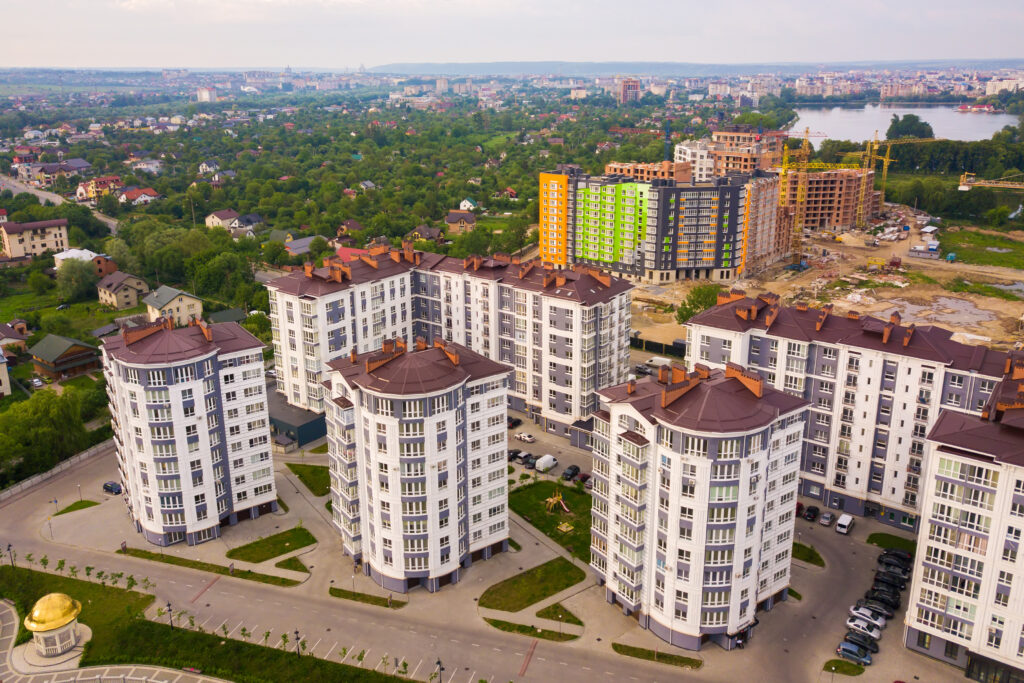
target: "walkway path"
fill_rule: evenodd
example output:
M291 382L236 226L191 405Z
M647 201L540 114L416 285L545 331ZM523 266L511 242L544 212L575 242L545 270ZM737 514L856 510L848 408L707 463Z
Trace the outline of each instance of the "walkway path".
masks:
M0 681L7 683L55 683L116 680L126 683L156 681L163 683L217 683L225 680L161 667L124 665L84 667L33 674L23 674L13 668L11 655L18 632L19 616L13 604L6 600L0 600Z

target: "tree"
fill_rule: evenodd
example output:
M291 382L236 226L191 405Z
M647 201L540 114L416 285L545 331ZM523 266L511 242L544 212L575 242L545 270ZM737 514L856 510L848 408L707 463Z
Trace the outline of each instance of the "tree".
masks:
M923 121L916 114L909 114L905 115L901 118L898 114L893 114L891 123L886 133L886 139L895 139L904 137L927 138L934 138L934 133L931 125Z
M722 285L712 284L697 285L688 293L685 300L680 304L676 315L678 323L682 324L686 322L695 315L717 304L717 297Z
M989 210L985 213L985 217L988 224L994 227L1002 227L1007 221L1011 212L1010 208L1005 205L1000 205Z
M32 271L27 278L27 283L30 289L36 294L40 296L44 294L55 286L53 281L47 276L41 272L37 271Z
M92 262L73 259L68 259L63 262L57 274L57 285L58 293L62 301L67 302L81 301L96 296L96 285L99 279Z
M120 212L122 205L112 194L108 194L101 196L97 203L97 209L102 213L111 217L115 216Z

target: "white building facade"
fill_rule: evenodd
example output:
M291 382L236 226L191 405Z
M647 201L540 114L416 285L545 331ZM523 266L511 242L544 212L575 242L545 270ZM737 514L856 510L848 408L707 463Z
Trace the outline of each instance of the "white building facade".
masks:
M756 374L729 363L723 373L700 366L690 373L677 366L661 368L656 376L601 391L603 409L595 415L592 442L594 465L591 566L605 586L606 599L628 614L636 613L640 624L671 644L697 651L708 640L728 649L752 637L757 609L767 609L787 597L802 435L807 404L803 400L771 388Z
M183 541L193 545L219 537L222 523L233 524L277 509L261 343L237 323L201 324L175 329L170 321L160 321L105 339L101 349L110 402L110 410L124 499L138 531L152 544L169 545Z
M353 350L348 358L331 361L327 418L333 524L341 535L344 553L362 565L362 570L387 590L404 592L421 585L431 592L460 579L462 571L475 562L508 549L508 517L506 404L510 369L458 345L436 340L432 347L420 338L412 349L401 339L386 341L378 353L360 355Z
M674 151L674 158L676 162L689 162L691 166L694 182L709 182L714 175L714 159L711 153L712 145L708 140L687 140L676 145Z
M950 331L933 326L902 325L897 312L886 321L857 314L835 315L830 304L816 310L805 305L782 306L775 294L763 294L751 299L739 290L719 295L719 304L688 321L687 362L719 367L731 361L759 372L771 387L805 398L810 404L802 456L800 494L820 500L831 509L872 517L899 528L916 531L919 516L927 511L919 505L927 434L942 409L979 415L1000 378L1006 353L952 341Z

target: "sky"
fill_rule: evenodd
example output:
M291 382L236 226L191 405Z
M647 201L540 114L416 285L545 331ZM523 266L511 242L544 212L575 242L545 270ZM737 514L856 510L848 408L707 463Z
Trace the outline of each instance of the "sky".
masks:
M1024 0L729 0L231 0L0 0L4 29L2 67L181 67L190 68L277 67L343 69L399 62L578 61L655 61L723 63L1012 58L1024 58Z

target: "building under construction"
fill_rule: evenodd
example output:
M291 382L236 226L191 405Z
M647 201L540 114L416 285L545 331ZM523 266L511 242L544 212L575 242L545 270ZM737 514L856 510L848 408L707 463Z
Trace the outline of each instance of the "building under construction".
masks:
M792 210L803 230L846 230L858 227L860 211L857 207L863 202L863 213L861 221L868 221L880 211L880 193L874 190L874 171L861 169L832 169L817 171L791 171L784 176L788 186L784 191L785 203L783 208Z
M673 161L666 160L652 163L628 162L611 162L605 165L604 175L623 175L631 177L641 182L649 182L656 179L663 179L672 180L678 183L689 183L692 178L692 171L691 164L687 162Z

